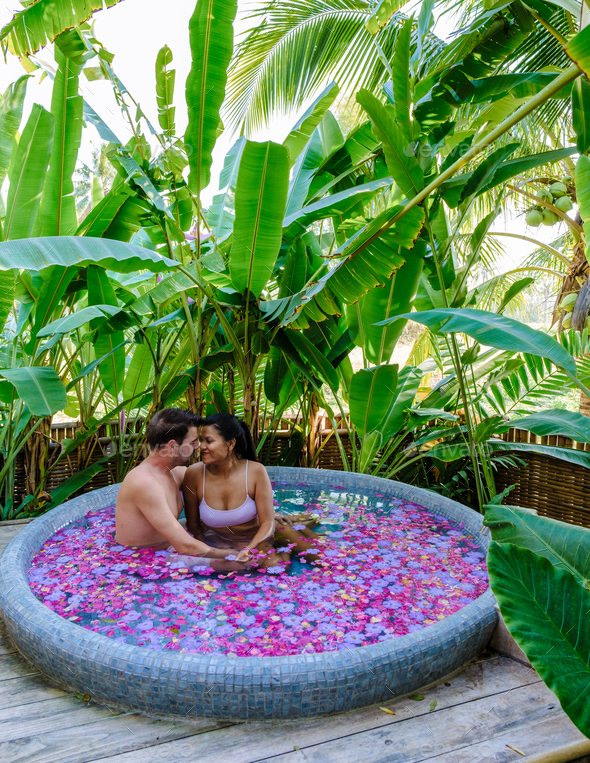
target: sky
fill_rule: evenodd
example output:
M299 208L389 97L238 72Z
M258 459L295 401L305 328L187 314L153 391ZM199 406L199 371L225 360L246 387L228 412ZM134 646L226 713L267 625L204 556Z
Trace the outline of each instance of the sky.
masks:
M188 36L188 23L195 6L195 0L125 0L115 6L95 14L95 35L115 57L112 67L151 121L157 125L154 69L157 53L162 46L168 45L173 52L176 75L175 97L177 134L182 135L186 124L184 101L184 84L190 68L190 52ZM83 74L80 78L83 96L124 143L131 135L129 127L121 116L108 81L88 82ZM542 227L534 231L525 230L523 218L508 210L495 224L496 229L533 236L546 243L555 239L559 229ZM219 174L223 165L223 159L236 137L226 131L219 139L215 149L211 185L203 192L203 204L208 205L217 190ZM25 112L25 120L34 101L50 109L52 81L48 76L39 84L40 76L38 72L29 82ZM280 143L301 114L277 117L267 129L251 137L257 140L274 140ZM525 242L504 238L507 255L500 269L505 270L515 266L535 247ZM16 57L8 56L8 63L0 63L0 91L4 91L9 84L25 73ZM248 12L258 4L257 0L239 0L238 18L235 25L236 37L244 34L253 23L247 19ZM101 144L94 128L84 129L80 158L89 162L92 147ZM452 19L439 19L436 32L443 37L452 30ZM0 13L0 24L4 25L12 16L12 10L20 6L13 0L14 7L4 6ZM51 62L52 56L47 53L40 55L43 60Z

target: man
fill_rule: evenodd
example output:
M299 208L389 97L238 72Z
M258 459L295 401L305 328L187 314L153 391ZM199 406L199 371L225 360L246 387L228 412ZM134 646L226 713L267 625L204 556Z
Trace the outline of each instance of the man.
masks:
M220 571L243 569L244 565L225 561L225 557L236 552L232 549L213 548L189 535L178 520L183 508L180 489L185 471L195 451L199 449L198 425L200 418L182 409L169 408L159 411L148 424L146 437L150 451L149 456L126 476L119 490L116 507L116 541L122 545L138 548L152 548L160 550L172 547L178 555L170 555L169 560L193 566L211 566Z

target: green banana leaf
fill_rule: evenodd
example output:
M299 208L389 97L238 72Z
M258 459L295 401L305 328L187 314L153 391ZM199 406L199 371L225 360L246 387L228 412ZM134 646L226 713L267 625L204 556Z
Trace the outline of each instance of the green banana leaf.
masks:
M297 223L295 235L300 235L311 224L322 219L337 216L344 216L361 201L365 203L380 190L391 185L391 178L382 178L365 183L325 197L315 203L302 207L284 218L283 225L284 229L290 229L293 224Z
M389 105L384 105L369 91L362 89L356 94L356 99L366 112L371 120L374 133L383 143L383 148L388 169L395 182L407 197L411 198L424 187L424 177L421 169L409 143L394 118L394 109Z
M569 58L585 73L587 77L590 77L590 26L586 26L568 42L564 49Z
M40 330L51 320L63 297L74 275L74 270L59 266L54 266L43 270L43 282L37 300L37 304L35 309L34 322L29 343L24 348L31 355L36 345L36 338Z
M160 126L163 130L166 137L170 140L175 132L175 109L173 105L175 78L176 73L174 69L169 69L168 66L173 60L173 53L166 44L158 53L155 66L156 86L156 99L158 114L158 119Z
M95 11L113 6L122 0L37 0L15 14L10 22L3 27L0 33L0 41L9 38L9 42L17 56L26 56L37 51L56 38L59 34L76 26L89 19Z
M285 213L288 217L303 208L310 195L310 190L313 180L321 170L329 170L328 164L330 159L339 153L345 145L339 123L329 110L324 116L313 133L296 160L289 186L288 197ZM322 188L323 194L328 192L328 188Z
M488 554L488 569L490 584L498 602L507 627L547 686L556 694L564 711L582 733L590 737L590 630L587 626L590 607L590 593L567 571L556 568L546 559L518 546L491 542Z
M95 238L69 236L45 237L15 241L0 242L0 270L15 269L41 271L56 264L65 267L82 266L98 262L102 267L118 272L126 273L142 270L148 270L152 272L162 272L176 268L178 263L155 252L132 244Z
M59 505L68 499L71 495L79 490L87 484L95 475L105 470L103 464L112 457L108 455L101 458L87 467L68 478L56 488L50 492L51 498L51 507L53 508Z
M289 371L289 362L279 347L272 345L267 359L264 376L264 392L266 397L275 405L279 404L282 386L285 379Z
M29 75L24 75L8 86L0 101L0 188L3 184L10 164L13 147L13 142L21 122L24 102Z
M224 239L232 233L235 217L235 192L240 162L246 142L245 136L241 136L234 144L226 156L220 178L220 188L222 192L214 197L207 213L207 220L215 237L219 241Z
M409 313L399 316L426 326L438 334L461 333L469 335L483 345L513 352L524 352L546 358L575 377L577 373L575 360L565 348L552 337L511 318L484 311L465 308L461 309L444 308L415 313ZM388 319L379 325L387 325L396 319Z
M405 259L405 263L393 273L389 283L382 287L375 287L358 300L358 313L354 306L348 311L350 332L355 334L355 342L362 347L368 360L377 365L388 361L407 322L404 318L385 326L376 326L379 322L411 310L418 287L423 268L426 245L419 240L412 250L401 250L400 254Z
M316 346L306 338L304 334L297 331L288 332L291 343L295 348L304 362L330 387L333 392L337 392L339 385L339 378L333 366Z
M539 436L560 435L579 442L590 443L590 419L580 413L557 409L538 412L522 418L510 421L509 425L515 428L530 431Z
M186 100L188 112L188 124L184 141L189 149L189 185L197 195L209 184L213 150L221 127L220 110L226 94L227 71L233 49L233 24L237 9L237 0L198 0L189 24L189 29L192 65L186 83Z
M108 334L97 334L94 344L95 355L107 357L98 367L100 378L107 391L118 401L118 397L123 385L125 374L125 348L114 349L125 342L125 337L123 331L116 331ZM88 306L109 305L118 308L118 301L111 283L105 271L97 265L90 265L87 270L88 288ZM95 319L90 322L91 329L95 329L102 321Z
M75 235L78 225L72 176L75 170L78 153L81 141L83 122L83 99L78 93L79 88L78 83L82 66L65 56L58 46L55 46L55 58L58 66L53 85L51 111L54 121L54 136L48 171L46 175L39 211L39 216L41 236Z
M127 369L123 386L123 399L135 399L142 393L147 390L153 374L154 366L152 354L147 343L136 344L128 369ZM112 352L116 352L115 347Z
M587 152L590 147L590 84L587 79L580 77L574 82L572 92L572 125L577 138L577 151L581 154Z
M13 271L0 271L0 334L3 330L7 319L14 306L14 302L16 281L15 276Z
M73 388L76 383L86 376L90 374L104 361L121 347L123 347L130 342L126 341L113 348L104 356L97 358L82 368L78 374L69 382L66 388L68 392Z
M383 365L367 369L362 369L353 375L350 386L349 401L351 420L361 437L380 429L383 422L390 408L392 399L395 395L398 382L398 365Z
M129 241L134 234L140 229L148 216L150 211L146 201L138 197L137 191L128 184L117 184L93 208L80 224L76 232L76 236L86 236L96 238L104 238L122 241Z
M582 154L579 158L576 164L576 173L575 177L576 183L576 193L579 210L582 219L585 224L590 222L590 158Z
M532 453L558 459L575 465L590 469L590 453L569 448L564 448L552 446L546 446L527 443L519 443L507 442L497 439L490 439L484 444L489 453L508 452L514 452L518 454L528 454ZM445 462L450 462L469 456L469 445L465 442L443 443L437 445L429 451L427 455Z
M38 104L33 104L29 118L22 133L17 149L13 152L8 173L9 185L4 226L4 236L6 240L27 238L32 235L37 218L40 200L44 185L47 168L52 148L53 132L53 116Z
M60 318L44 326L37 334L38 337L50 336L53 334L65 334L78 328L93 319L102 318L104 319L125 311L121 308L106 304L104 305L97 305L81 309L75 312Z
M65 408L67 401L66 390L54 368L50 366L24 366L19 368L7 369L0 369L0 376L8 380L16 389L18 395L25 403L33 416L40 417L50 416Z
M577 526L542 516L537 516L528 510L515 506L494 504L486 507L484 524L490 528L493 540L502 544L509 543L528 550L549 560L555 568L566 570L575 577L582 586L589 588L590 574L590 529Z
M289 158L290 166L294 165L297 158L304 148L310 137L337 96L339 89L334 81L326 87L312 103L294 126L283 143L289 152Z
M288 151L285 147L272 142L258 143L247 141L240 164L236 188L236 211L233 242L229 262L229 270L233 286L241 294L248 290L258 297L271 277L281 244L283 219L287 196L289 173Z
M398 372L397 386L389 408L380 427L384 441L392 437L400 432L405 425L408 418L408 412L411 408L417 395L424 374L420 369L410 366L406 366Z
M402 26L396 38L393 60L391 69L392 74L393 103L395 110L395 117L397 125L402 134L407 146L411 145L413 138L413 132L411 115L412 95L410 78L407 74L410 70L410 54L412 31L414 19L409 17Z

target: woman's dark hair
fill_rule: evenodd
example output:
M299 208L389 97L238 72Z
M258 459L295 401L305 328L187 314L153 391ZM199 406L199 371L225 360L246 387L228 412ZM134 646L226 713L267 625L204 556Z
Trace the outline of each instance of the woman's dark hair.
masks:
M257 456L250 430L247 424L243 421L228 413L215 413L206 417L203 422L203 426L213 426L217 429L224 440L229 441L234 438L236 442L235 449L235 453L241 458L253 461L258 461Z
M174 440L181 445L191 425L197 427L202 423L202 418L182 408L167 408L161 410L153 416L148 425L146 432L146 439L149 446L152 451L157 449L167 444L170 440Z

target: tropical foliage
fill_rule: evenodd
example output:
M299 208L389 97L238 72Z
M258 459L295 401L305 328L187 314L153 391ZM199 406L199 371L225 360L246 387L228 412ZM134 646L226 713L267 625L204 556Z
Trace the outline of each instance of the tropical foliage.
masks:
M495 495L494 468L512 458L498 436L510 426L588 438L588 421L579 414L530 412L570 388L588 392L587 330L550 336L506 316L537 277L561 273L585 245L590 217L588 35L571 9L537 1L532 9L516 0L484 11L475 7L450 43L435 35L435 18L445 4L423 3L419 17L402 15L397 4L382 3L375 12L363 3L272 5L256 31L234 49L235 1L198 0L189 28L192 63L185 94L188 128L178 136L173 51L165 45L153 63L157 126L149 121L113 68L113 57L96 38L88 19L102 4L74 7L60 0L51 26L35 26L35 35L23 33L44 1L28 4L1 33L8 48L33 68L35 51L52 40L56 66L50 111L36 104L21 125L28 75L9 86L0 103L0 172L8 185L2 216L0 319L4 330L0 361L1 481L5 518L45 510L79 489L103 468L117 481L138 461L145 420L162 406L185 403L195 411L230 410L250 423L260 453L270 453L278 428L287 420L291 439L279 462L316 466L322 447L318 431L327 416L345 468L414 482L457 496L480 509ZM547 261L482 280L476 273L497 241L492 228L512 188L565 221L567 231L558 249L562 269ZM79 93L81 73L109 80L133 136L125 145ZM227 114L247 128L227 153L217 194L206 208L202 193L211 183L212 153ZM280 107L305 109L282 143L248 139L250 129ZM78 195L85 200L76 207L81 130L95 127L104 144ZM566 195L579 203L579 221L535 191L561 179L563 162L571 173ZM408 319L424 326L405 368L390 362ZM51 417L62 410L77 421L76 437L48 447ZM50 473L75 452L77 473L50 496L44 491ZM355 101L355 124L345 132L333 111L344 96ZM116 448L97 457L100 429L118 419ZM27 468L26 501L15 504L15 465L22 452ZM275 56L283 48L303 63L296 82ZM540 39L548 43L548 59L526 55ZM584 462L586 454L553 448L553 455ZM578 327L585 296L581 288L571 322ZM365 366L355 372L349 356L357 347ZM267 77L279 70L287 73L269 91ZM574 129L576 145L564 146Z

